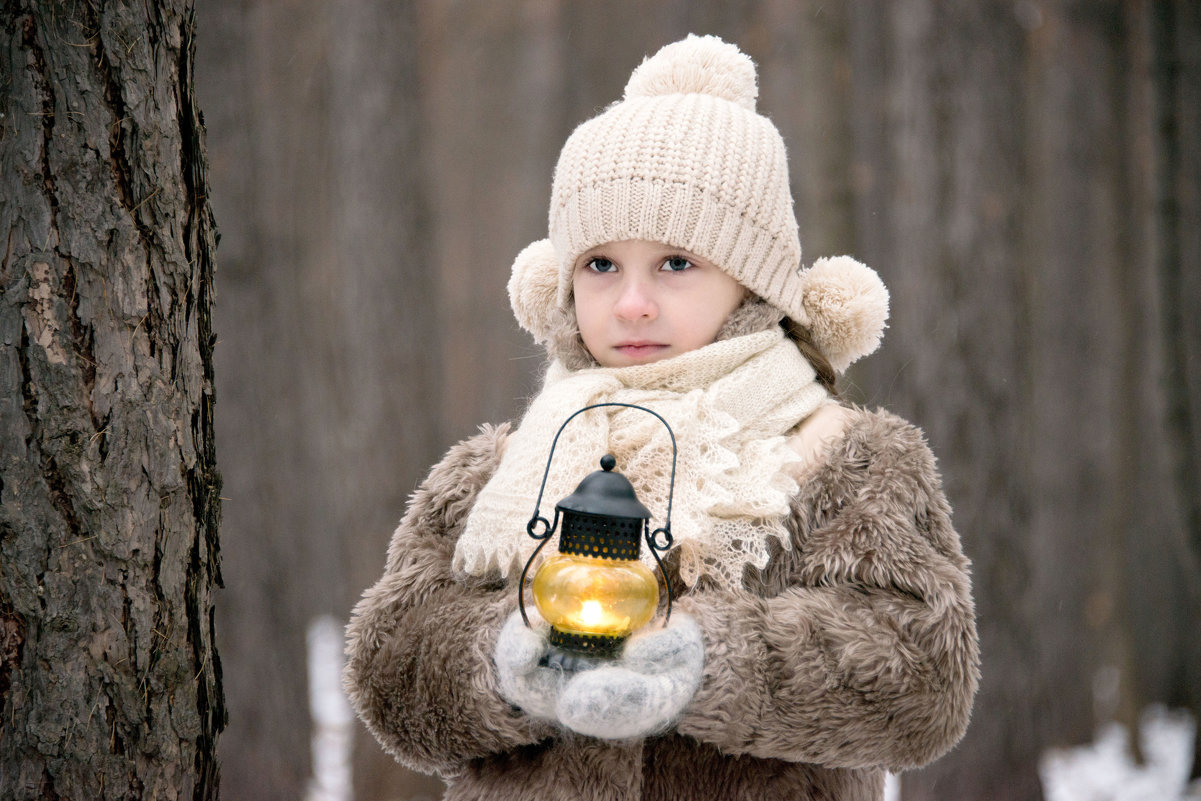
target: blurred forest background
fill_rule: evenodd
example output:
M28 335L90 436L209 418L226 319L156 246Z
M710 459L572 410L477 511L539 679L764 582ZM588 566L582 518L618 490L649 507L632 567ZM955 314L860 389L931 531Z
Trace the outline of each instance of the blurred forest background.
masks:
M216 313L217 451L225 488L218 636L230 722L220 741L223 796L251 801L299 800L310 772L305 627L321 613L344 620L361 591L382 573L385 545L413 487L446 447L486 423L514 418L535 388L543 356L513 322L504 289L513 255L544 233L553 163L570 129L616 98L642 57L691 31L737 42L760 66L760 109L774 120L787 141L805 259L850 252L879 271L892 292L893 314L882 349L842 382L852 400L888 407L924 427L940 463L975 579L985 674L969 735L951 756L902 780L904 799L1039 799L1037 760L1044 749L1087 742L1102 721L1132 721L1151 702L1201 711L1201 16L1199 3L1044 0L821 2L816 0L522 1L206 0L198 4L197 94L206 119L212 200L220 232ZM355 792L363 800L437 798L440 783L398 769L360 728L355 736Z

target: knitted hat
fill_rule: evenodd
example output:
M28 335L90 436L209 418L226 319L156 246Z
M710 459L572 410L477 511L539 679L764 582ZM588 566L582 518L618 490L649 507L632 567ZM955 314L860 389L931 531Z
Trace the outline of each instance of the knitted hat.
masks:
M712 36L691 36L666 46L635 69L626 86L623 99L575 129L563 147L554 175L549 216L550 237L526 248L515 261L509 292L518 321L541 342L548 337L548 310L568 308L575 260L590 248L610 242L637 239L659 242L684 249L710 262L812 332L819 348L839 372L856 358L876 349L887 313L887 294L874 271L843 256L823 277L836 279L834 291L823 291L822 310L834 312L833 341L826 342L806 300L807 274L799 272L801 252L783 140L772 122L755 112L757 92L755 64L736 47ZM831 301L853 301L867 290L868 313L831 307Z

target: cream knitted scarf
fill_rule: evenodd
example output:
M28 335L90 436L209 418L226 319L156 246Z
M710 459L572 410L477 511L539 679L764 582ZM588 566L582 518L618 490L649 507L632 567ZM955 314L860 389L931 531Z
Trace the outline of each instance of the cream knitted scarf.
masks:
M770 536L790 547L784 521L797 483L781 468L800 459L786 441L786 434L830 397L799 350L778 328L726 340L665 360L633 367L568 370L556 361L550 365L543 387L508 440L498 469L480 493L455 549L455 568L476 576L495 570L506 576L520 571L536 544L526 533L555 434L566 419L581 407L604 402L634 403L663 415L674 431L679 451L671 522L681 577L689 587L704 573L728 587L740 587L744 565L766 566ZM555 504L570 493L584 476L598 468L600 456L610 452L652 515L652 528L663 525L671 470L671 443L664 426L641 410L609 407L584 412L564 429L554 453L540 514L553 521ZM554 553L558 534L542 553ZM648 548L643 548L643 560L653 561Z

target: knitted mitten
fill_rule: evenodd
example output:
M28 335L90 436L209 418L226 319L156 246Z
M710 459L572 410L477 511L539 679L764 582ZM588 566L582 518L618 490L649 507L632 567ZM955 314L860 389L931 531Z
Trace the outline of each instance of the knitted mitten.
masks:
M685 614L676 613L667 628L656 628L636 634L626 643L621 658L611 663L570 677L559 696L557 705L558 719L563 725L579 733L605 739L622 739L642 737L663 731L680 715L699 685L704 659L704 651L701 632L694 620Z
M569 675L560 668L538 665L549 648L546 636L547 624L531 609L530 616L532 628L526 626L518 610L509 616L498 637L493 656L500 696L533 717L555 720L556 706L563 687Z

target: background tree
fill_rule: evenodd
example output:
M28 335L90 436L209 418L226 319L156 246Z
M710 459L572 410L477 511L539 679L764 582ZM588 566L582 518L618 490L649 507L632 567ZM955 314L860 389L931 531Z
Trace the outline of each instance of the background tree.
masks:
M966 549L974 561L986 675L969 735L950 759L912 778L905 786L920 798L1038 798L1036 762L1045 748L1088 741L1099 724L1112 718L1131 725L1152 701L1201 711L1201 548L1198 414L1201 410L1201 274L1198 250L1201 135L1195 108L1201 96L1201 16L1195 3L1078 2L943 4L922 1L858 7L851 23L863 46L855 51L859 171L870 189L857 195L857 248L882 265L895 308L883 359L867 362L859 380L883 401L924 425L941 462Z
M893 317L882 348L842 384L851 399L892 408L927 429L976 575L985 677L972 726L960 747L931 768L904 776L904 799L1038 799L1038 758L1047 748L1088 742L1098 724L1115 718L1129 724L1151 702L1201 710L1201 429L1201 10L1186 0L984 0L970 4L931 0L699 0L676 2L285 0L213 0L202 7L198 85L210 114L217 211L223 224L219 435L229 494L224 529L229 589L218 603L233 722L222 744L227 788L240 799L296 799L309 772L303 665L304 627L318 613L345 619L357 595L380 575L385 544L412 488L445 447L487 421L511 419L534 389L542 356L512 322L503 289L514 254L544 233L554 159L571 128L615 99L641 57L689 32L715 33L741 45L760 65L760 104L788 142L805 259L850 252L879 270L893 294ZM429 797L439 785L399 771L365 734L358 739L357 788L361 800Z
M226 720L213 629L213 590L218 577L219 480L214 461L212 326L214 228L209 207L203 132L193 92L194 20L189 2L168 0L129 4L8 0L0 5L0 696L0 797L7 799L216 799L216 738Z

